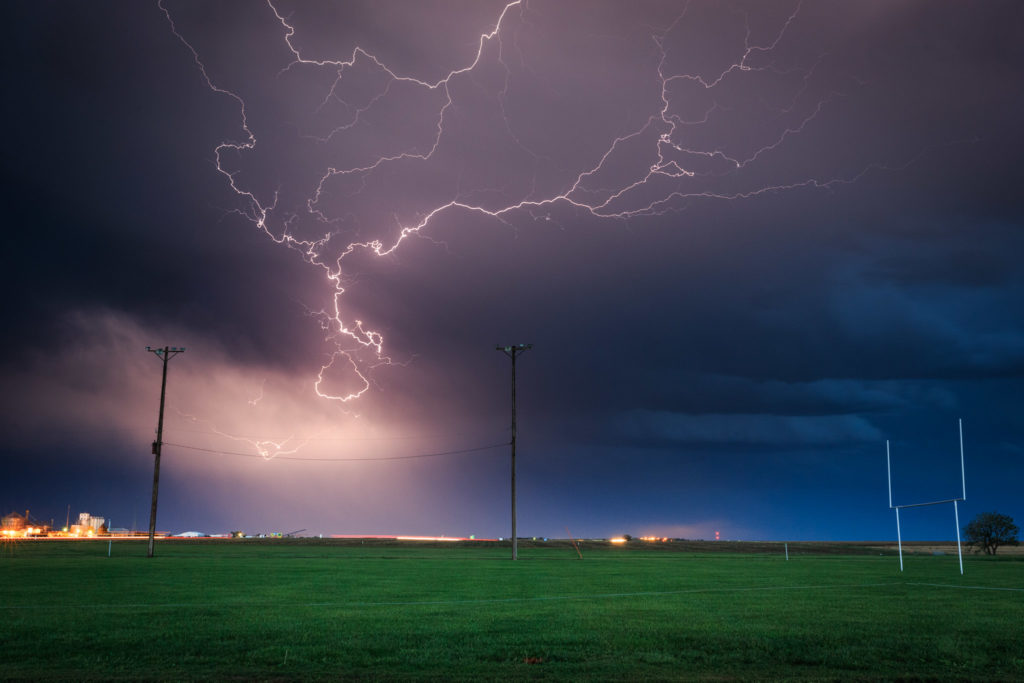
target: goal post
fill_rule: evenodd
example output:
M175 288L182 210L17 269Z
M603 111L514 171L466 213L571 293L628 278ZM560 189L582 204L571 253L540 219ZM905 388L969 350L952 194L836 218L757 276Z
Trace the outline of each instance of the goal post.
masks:
M960 574L964 574L959 521L958 503L966 501L966 494L962 419L958 419L961 468L961 497L925 502L894 505L892 495L891 457L889 440L886 440L887 473L889 500L889 508L895 511L896 519L898 548L900 571L904 570L900 521L900 510L905 508L922 507L952 503L954 508L954 514Z

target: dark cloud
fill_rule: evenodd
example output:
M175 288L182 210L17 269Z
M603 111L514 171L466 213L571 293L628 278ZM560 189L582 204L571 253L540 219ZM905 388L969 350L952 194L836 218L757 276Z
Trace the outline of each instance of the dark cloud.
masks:
M643 440L648 439L664 442L729 444L783 444L791 446L847 444L853 442L878 442L883 435L861 417L850 415L828 416L797 416L746 414L681 414L662 411L632 411L618 418L619 428L626 438Z

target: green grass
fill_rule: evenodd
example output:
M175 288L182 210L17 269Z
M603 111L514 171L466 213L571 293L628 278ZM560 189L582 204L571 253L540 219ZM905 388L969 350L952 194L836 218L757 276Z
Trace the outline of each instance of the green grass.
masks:
M145 559L145 542L114 542L109 559L107 542L26 542L0 551L0 679L200 679L275 680L333 678L387 680L636 679L1024 679L1024 562L1016 558L968 558L962 578L955 557L908 556L903 574L891 555L794 555L788 563L778 554L721 554L585 547L582 562L567 545L521 547L519 563L508 561L508 548L496 546L432 546L287 542L159 543L155 559Z

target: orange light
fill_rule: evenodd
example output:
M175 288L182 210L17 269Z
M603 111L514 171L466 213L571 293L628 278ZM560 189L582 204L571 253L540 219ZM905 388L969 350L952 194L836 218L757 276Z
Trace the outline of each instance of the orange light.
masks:
M617 544L621 544L626 543L626 539L622 537L615 537L617 538L613 538L609 539L611 543Z

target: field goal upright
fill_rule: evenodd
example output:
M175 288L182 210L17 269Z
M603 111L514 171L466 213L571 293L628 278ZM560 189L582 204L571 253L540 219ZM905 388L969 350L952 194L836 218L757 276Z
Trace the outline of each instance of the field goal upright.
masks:
M962 490L961 497L928 502L893 505L892 496L890 449L889 440L886 440L887 470L889 495L889 508L895 510L899 555L900 571L903 572L903 560L900 521L900 509L914 507L920 507L952 503L954 508L959 565L961 576L964 572L963 565L958 510L958 502L966 501L962 419L958 419L961 468Z

